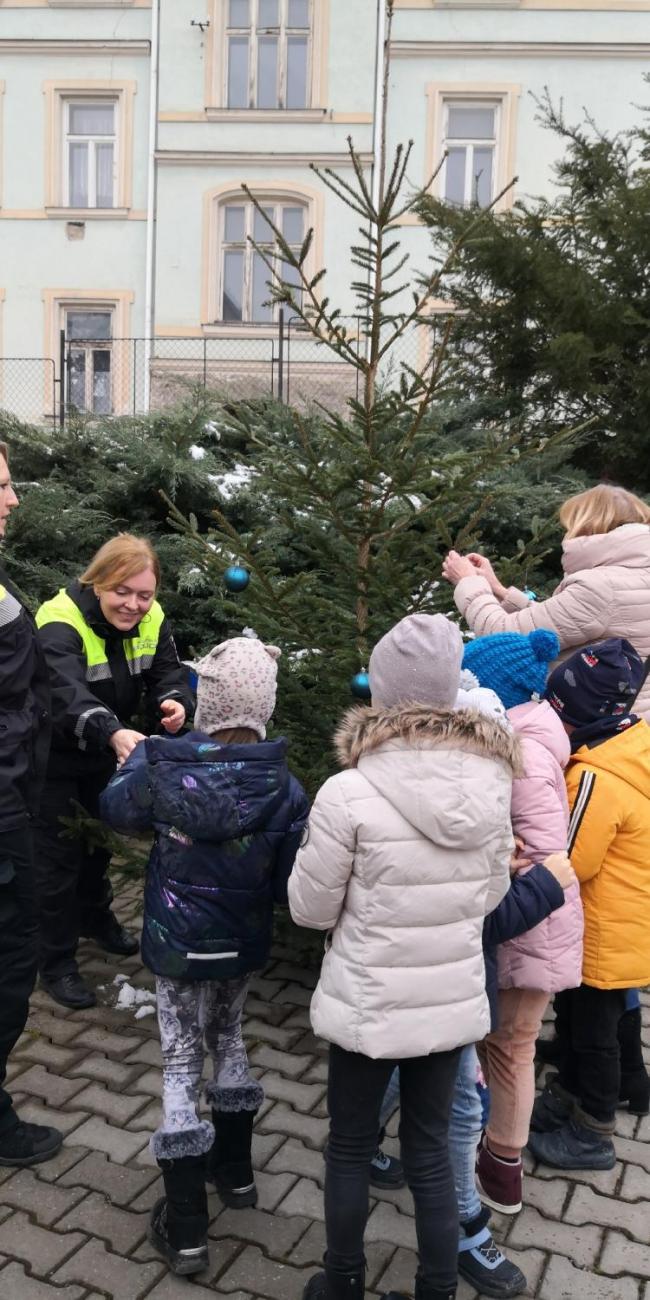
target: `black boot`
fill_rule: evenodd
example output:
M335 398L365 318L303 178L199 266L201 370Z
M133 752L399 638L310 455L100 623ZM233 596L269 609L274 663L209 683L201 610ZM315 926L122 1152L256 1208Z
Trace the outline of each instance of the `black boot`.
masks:
M175 1159L157 1159L162 1171L166 1195L159 1200L153 1208L148 1234L149 1240L167 1260L173 1273L179 1275L190 1275L206 1269L209 1262L207 1238L208 1218L205 1182L206 1155L183 1155Z
M82 932L84 936L89 938L103 950L109 953L122 956L133 956L139 951L139 943L135 936L121 925L112 911L108 909L97 914L89 915L83 925Z
M0 1166L27 1167L44 1162L54 1157L62 1146L63 1135L57 1130L48 1126L42 1126L22 1121L16 1116L16 1123L0 1132Z
M441 1289L432 1287L425 1283L416 1275L415 1292L415 1300L456 1300L457 1290L456 1286Z
M650 1080L645 1065L642 1049L641 1035L642 1025L640 1007L627 1010L620 1019L618 1027L618 1038L620 1049L621 1079L619 1099L621 1103L627 1103L629 1112L638 1115L647 1115L650 1109Z
M217 1192L224 1205L235 1209L255 1206L258 1201L251 1158L252 1138L255 1117L264 1098L263 1090L260 1085L252 1083L233 1088L225 1088L212 1084L207 1086L206 1095L212 1104L212 1120L215 1132L214 1143L208 1155L206 1179L215 1184Z
M365 1285L365 1265L354 1271L339 1271L329 1267L326 1257L324 1269L310 1278L303 1291L303 1300L363 1300Z

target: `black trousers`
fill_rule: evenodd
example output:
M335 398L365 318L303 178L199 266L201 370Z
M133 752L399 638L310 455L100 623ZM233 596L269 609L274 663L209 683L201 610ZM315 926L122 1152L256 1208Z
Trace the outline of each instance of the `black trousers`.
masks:
M614 1121L620 1088L620 1051L618 1037L618 1026L626 1007L626 989L601 990L584 984L579 987L555 995L556 1029L560 1051L559 1080L562 1086L575 1095L586 1114L602 1122Z
M100 769L91 769L85 776L66 770L63 759L61 771L56 775L51 769L43 791L39 815L35 822L34 840L40 925L39 968L45 978L55 979L77 970L76 953L80 935L93 929L97 921L110 906L113 895L107 874L111 855L106 849L90 846L82 839L62 837L66 830L60 819L79 812L78 804L92 818L99 818L99 796L114 771L114 764L109 762Z
M37 966L38 934L31 829L27 826L18 830L0 833L0 1134L17 1123L10 1096L2 1086L5 1080L8 1057L26 1024L30 998L35 982Z
M448 1124L461 1049L403 1060L377 1060L331 1045L329 1060L328 1101L330 1128L326 1157L325 1208L328 1265L339 1271L353 1271L362 1267L364 1259L363 1241L368 1215L370 1162L378 1145L380 1106L394 1066L399 1066L401 1111L400 1126L401 1151L406 1177L414 1199L419 1258L418 1279L420 1285L452 1291L457 1283L458 1209L448 1149Z

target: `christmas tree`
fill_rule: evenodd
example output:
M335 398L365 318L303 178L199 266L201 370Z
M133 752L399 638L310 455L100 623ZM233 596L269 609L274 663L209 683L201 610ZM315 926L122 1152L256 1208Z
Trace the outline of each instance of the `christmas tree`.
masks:
M326 294L326 269L308 273L312 231L296 253L278 228L273 227L279 258L254 245L268 267L270 300L298 320L320 347L331 351L358 375L358 398L349 401L344 413L315 406L303 412L286 410L277 426L262 403L241 404L227 419L243 437L241 473L260 512L259 527L237 528L222 506L216 506L208 533L174 505L170 515L187 539L198 567L214 582L242 592L224 599L232 632L243 628L282 648L277 726L289 736L293 764L312 792L332 768L331 736L336 720L354 693L364 696L364 674L373 643L406 612L451 610L451 594L439 581L441 555L451 545L462 548L477 541L479 521L505 491L513 468L555 448L565 435L549 440L539 426L531 439L523 419L505 418L501 407L473 399L451 403L450 343L458 322L451 312L434 334L430 312L465 243L479 233L488 213L472 210L457 241L423 273L414 272L398 241L398 223L422 203L423 194L405 195L410 146L398 147L389 166L386 158L385 133L392 0L388 3L384 66L383 142L371 181L351 140L352 181L313 167L322 182L360 218L359 242L351 249L356 328ZM520 576L546 544L546 519L528 546L523 539L510 576ZM414 336L429 341L417 365L412 364ZM243 188L266 221L270 219L247 186Z

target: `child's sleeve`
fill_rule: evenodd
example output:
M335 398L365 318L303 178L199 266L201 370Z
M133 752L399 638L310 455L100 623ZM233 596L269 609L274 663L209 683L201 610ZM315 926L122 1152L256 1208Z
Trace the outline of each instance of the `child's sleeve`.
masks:
M517 937L531 929L564 904L565 896L563 889L552 874L541 864L537 864L524 874L518 873L513 876L508 892L492 913L487 916L484 925L484 943L493 946Z
M100 814L102 819L115 830L124 833L140 832L151 828L153 824L153 799L151 779L151 770L146 755L146 741L140 741L124 764L116 773L100 796Z
M511 813L514 833L523 840L526 847L530 846L534 849L541 842L549 845L548 853L565 851L567 844L567 827L566 806L557 789L555 778L556 769L549 755L540 744L535 751L535 772L513 780Z
M494 910L506 894L510 886L510 863L515 845L509 818L505 823L495 848L485 907L486 914Z
M285 906L288 901L287 886L309 815L309 801L300 783L292 777L290 823L282 838L277 852L273 870L272 881L273 901Z
M327 931L336 925L343 906L348 882L353 868L356 836L339 776L330 778L320 790L312 808L304 839L288 882L288 898L292 918L298 925Z
M571 813L569 828L568 851L572 865L579 881L583 883L598 874L610 845L615 837L619 826L619 808L611 784L603 773L594 771L581 764L571 765L567 777L567 788Z

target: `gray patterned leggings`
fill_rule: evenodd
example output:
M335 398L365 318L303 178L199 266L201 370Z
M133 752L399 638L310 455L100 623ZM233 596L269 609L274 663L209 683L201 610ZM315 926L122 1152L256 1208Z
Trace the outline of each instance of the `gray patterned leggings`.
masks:
M206 1096L218 1110L258 1110L264 1092L250 1074L247 1055L242 1036L242 1015L249 981L248 977L219 981L188 981L156 976L157 1004L163 1062L163 1131L168 1135L197 1129L200 1125L199 1100L206 1048L213 1060L213 1082L206 1087Z

